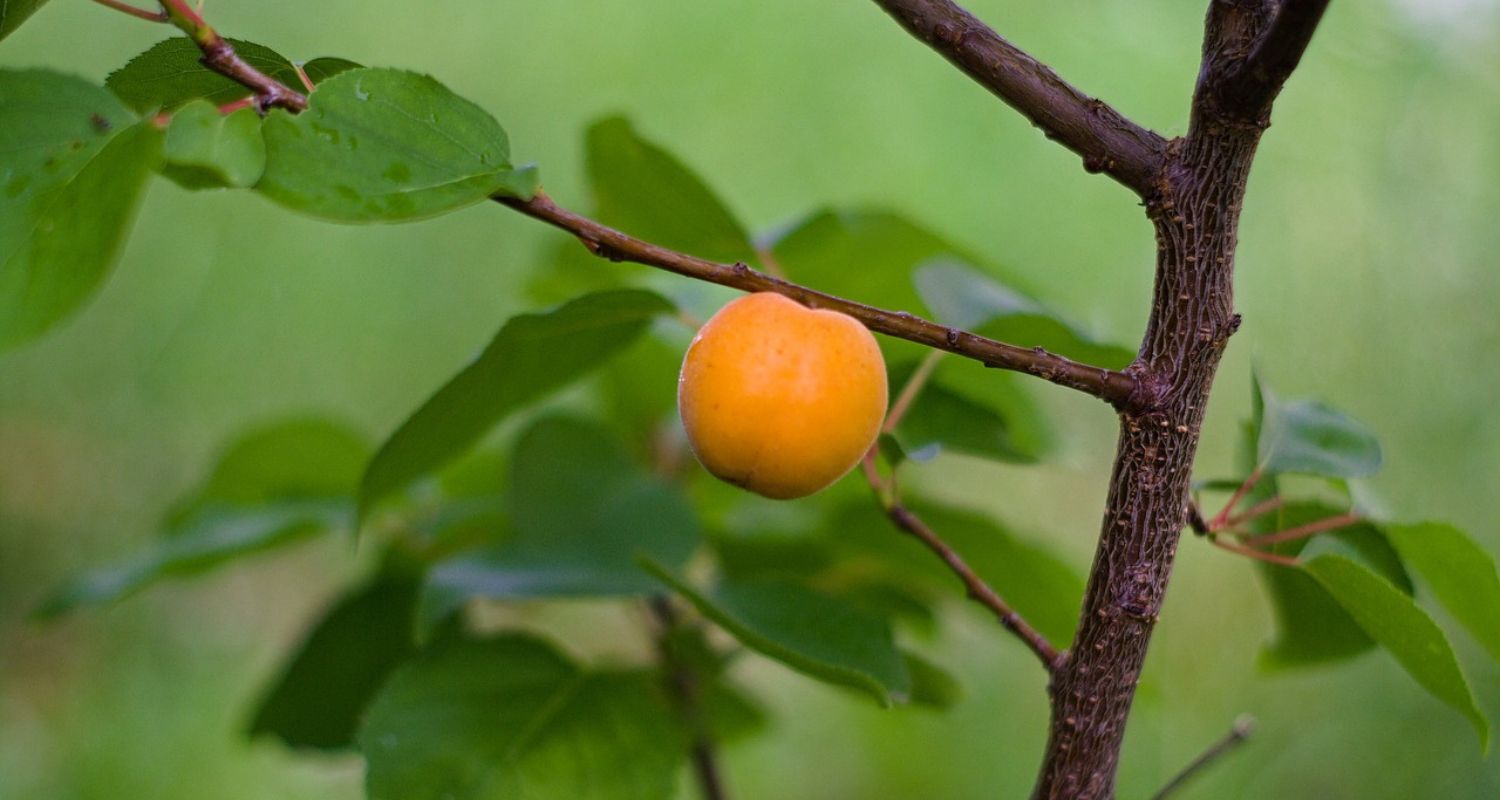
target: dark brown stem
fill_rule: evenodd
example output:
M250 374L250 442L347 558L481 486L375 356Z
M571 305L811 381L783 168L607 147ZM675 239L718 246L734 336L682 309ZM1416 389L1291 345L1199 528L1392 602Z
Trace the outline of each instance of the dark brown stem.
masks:
M257 108L263 112L273 107L279 107L295 113L305 110L307 106L307 97L261 72L243 60L229 43L220 36L186 0L161 0L166 19L189 36L204 54L200 60L207 68L244 86L253 92Z
M648 604L661 629L656 641L658 657L666 673L670 694L690 732L690 754L695 778L703 800L727 800L728 795L719 769L715 746L704 719L701 680L699 675L679 656L672 639L681 624L669 597L658 595L651 597Z
M1255 721L1253 717L1246 715L1237 719L1228 733L1192 761L1151 798L1151 800L1164 800L1209 766L1233 751L1250 738L1255 728Z
M1004 627L1022 640L1042 662L1049 672L1056 670L1065 659L1065 655L1056 649L1047 639L1006 603L1002 597L976 574L959 555L915 514L900 503L894 503L887 508L887 514L898 527L916 538L940 558L963 583L970 598L989 609Z
M852 316L874 331L973 359L991 367L1023 372L1098 397L1118 409L1142 408L1151 402L1151 394L1129 373L1081 364L1037 347L1030 348L1003 343L917 317L907 312L884 310L821 292L759 272L742 263L724 264L673 251L635 238L558 206L540 191L532 200L496 196L495 201L575 235L591 253L612 261L629 261L749 292L776 292L814 308L831 309Z
M1265 125L1263 112L1247 117L1243 107L1226 108L1216 90L1261 39L1276 7L1260 0L1211 0L1205 27L1203 58L1187 137L1170 145L1160 193L1147 199L1147 212L1155 227L1158 253L1152 308L1136 365L1159 390L1158 400L1147 413L1123 413L1106 510L1078 630L1068 658L1053 675L1051 728L1043 763L1033 797L1039 800L1111 800L1127 719L1167 587L1190 500L1190 476L1212 383L1228 340L1241 321L1233 309L1232 282L1239 219L1251 164Z
M999 36L982 22L950 0L874 0L916 38L924 42L1030 120L1048 136L1082 157L1088 172L1104 172L1145 197L1155 194L1167 144L1162 137L1136 124L1105 103L1074 88L1046 66Z
M1217 85L1218 104L1225 110L1240 110L1250 118L1258 118L1264 115L1286 81L1298 65L1329 4L1329 0L1280 0L1278 10L1248 55L1238 67L1228 72Z

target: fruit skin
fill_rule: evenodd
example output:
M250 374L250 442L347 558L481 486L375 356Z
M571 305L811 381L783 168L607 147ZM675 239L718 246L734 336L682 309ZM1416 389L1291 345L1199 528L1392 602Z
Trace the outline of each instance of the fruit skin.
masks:
M678 405L690 445L702 465L718 478L775 500L807 496L831 484L851 470L876 441L887 409L888 393L885 363L873 335L855 319L836 311L811 309L776 293L755 293L730 301L702 327L687 350L679 378Z

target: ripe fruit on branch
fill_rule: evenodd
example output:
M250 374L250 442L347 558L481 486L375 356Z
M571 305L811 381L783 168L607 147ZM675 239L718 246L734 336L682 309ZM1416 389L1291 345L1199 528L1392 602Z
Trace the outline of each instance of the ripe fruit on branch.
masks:
M789 499L809 495L833 483L856 465L877 439L888 401L886 367L874 336L855 319L835 311L811 309L776 293L758 293L735 299L715 314L700 330L687 351L679 377L678 404L691 448L705 468L720 479L770 498Z

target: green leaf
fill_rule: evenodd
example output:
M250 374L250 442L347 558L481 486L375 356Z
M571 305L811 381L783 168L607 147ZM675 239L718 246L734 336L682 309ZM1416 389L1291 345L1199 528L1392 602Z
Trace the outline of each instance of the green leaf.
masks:
M1013 383L998 380L990 384L986 393L978 397L960 388L957 373L962 368L974 368L975 373L982 371L977 365L953 364L954 370L944 370L945 363L924 386L894 432L894 437L904 451L918 460L917 455L932 452L932 448L1013 463L1033 463L1039 460L1050 444L1046 421L1021 388ZM893 364L888 370L891 396L897 397L917 367L912 362Z
M321 85L326 79L343 72L364 67L363 65L346 59L335 57L320 57L311 60L302 65L303 72L314 85Z
M641 137L624 117L610 117L592 124L586 134L586 159L589 180L596 200L596 211L600 221L654 243L719 262L755 261L755 250L745 230L723 203L694 172L660 146Z
M90 572L67 584L35 612L38 618L49 619L84 606L113 602L130 596L161 579L197 574L239 557L272 549L310 536L347 522L348 506L343 503L288 502L248 509L204 509L171 535L160 539L147 551L119 565Z
M1272 670L1302 667L1348 658L1373 648L1375 643L1330 593L1303 571L1270 564L1256 565L1273 606L1277 633L1261 654L1261 666ZM1307 559L1325 554L1334 554L1356 560L1409 595L1413 587L1397 553L1373 525L1363 522L1309 538L1280 543L1270 549L1276 554ZM1341 514L1341 509L1315 502L1293 502L1257 522L1254 532L1263 533L1288 530Z
M372 459L361 480L358 519L362 520L376 504L416 479L463 454L504 417L576 379L625 348L646 329L655 316L672 312L672 306L659 296L642 290L620 290L584 296L547 312L520 315L509 320L476 359L446 383L394 432Z
M888 309L927 313L911 283L911 272L921 263L940 256L965 256L962 252L941 237L897 215L873 210L824 211L811 215L790 227L773 245L773 253L791 279L833 294L858 298L863 302Z
M44 4L47 0L8 0L0 3L0 40L4 39L15 30L30 16Z
M513 473L506 497L513 534L497 547L453 558L434 566L424 588L420 616L424 628L431 628L475 597L506 599L545 596L594 596L643 595L660 589L638 566L636 559L643 556L676 568L687 561L699 541L698 523L692 507L678 489L641 469L609 434L589 422L554 415L538 421L520 437L512 460Z
M1446 636L1427 614L1385 579L1350 559L1336 555L1323 555L1308 561L1304 568L1321 585L1330 592L1368 634L1392 654L1415 680L1437 698L1466 716L1474 728L1483 749L1488 750L1488 723L1476 704Z
M912 652L904 651L902 655L911 678L911 700L913 704L928 706L941 710L945 710L957 704L963 698L963 690L955 677L944 669Z
M167 517L169 533L195 513L206 508L253 507L284 500L349 502L371 450L364 437L337 422L315 417L288 418L251 429L223 450L209 476L198 489L177 503Z
M951 326L972 331L989 338L1024 347L1039 347L1089 365L1113 369L1123 368L1135 358L1130 349L1101 342L1025 295L967 264L948 258L941 258L929 262L917 269L913 277L917 291L939 321Z
M1321 403L1310 401L1281 401L1257 379L1258 399L1263 410L1257 445L1258 460L1263 471L1270 474L1300 473L1339 478L1365 477L1374 474L1381 467L1382 455L1380 445L1372 431L1344 414Z
M39 335L76 309L97 289L119 254L150 173L158 158L161 135L150 123L141 123L106 90L79 79L43 70L0 70L0 162L0 352Z
M166 165L163 173L186 188L243 188L253 185L260 177L265 167L266 157L260 117L253 109L245 108L225 116L210 102L199 100L185 105L173 115L165 136L163 155Z
M1042 633L1054 641L1069 641L1076 625L1084 587L1082 578L1069 564L1048 549L1021 539L993 518L971 511L909 498L906 504L948 543L981 578L994 587L1001 587L1007 601ZM941 560L916 540L898 530L873 502L853 502L833 511L825 527L838 552L835 560L853 570L857 564L867 564L898 580L913 581L948 592L957 587L956 579Z
M174 109L196 99L203 99L216 106L251 96L250 89L205 67L201 62L203 53L192 40L184 36L175 36L157 43L108 77L105 85L128 106L140 113ZM226 39L245 62L270 77L294 89L301 86L295 67L283 56L267 47L238 39Z
M1259 573L1271 603L1277 632L1273 641L1266 644L1259 657L1260 666L1272 670L1297 668L1346 659L1373 649L1375 643L1331 594L1306 572L1276 565L1259 565Z
M272 735L291 747L327 749L351 748L362 714L388 676L415 651L412 634L417 584L406 577L382 577L339 600L314 626L262 700L249 729L250 735Z
M1406 564L1420 575L1441 603L1496 659L1500 661L1500 581L1493 558L1467 535L1452 525L1431 522L1411 525L1383 525L1382 530Z
M707 727L715 743L732 744L752 737L764 731L769 726L769 718L763 706L742 690L721 679L711 683L703 700Z
M698 590L661 565L645 562L645 566L663 582L694 604L698 610L738 639L742 644L813 678L867 692L884 706L910 699L911 681L905 663L895 645L888 623L838 599L789 580L723 581L709 593Z
M353 487L369 448L360 437L339 424L313 417L287 420L254 429L231 444L219 458L210 476L168 512L162 537L144 552L118 565L90 572L67 585L36 613L49 618L78 607L120 600L163 578L200 573L234 559L289 544L349 523Z
M498 800L503 797L536 800L656 800L673 796L686 745L656 674L637 672L585 672L544 643L528 636L510 635L484 640L445 638L396 672L372 705L358 741L368 760L366 787L370 800Z
M534 170L512 170L506 133L487 112L425 75L397 70L364 68L344 71L327 80L310 98L309 110L297 115L274 109L264 124L268 166L256 189L282 205L316 216L343 222L393 222L426 218L467 206L498 193L529 197L536 187Z

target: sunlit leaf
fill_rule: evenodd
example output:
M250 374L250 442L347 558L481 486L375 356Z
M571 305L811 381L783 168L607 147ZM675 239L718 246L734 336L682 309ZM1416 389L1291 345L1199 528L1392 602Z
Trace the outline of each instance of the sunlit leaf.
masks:
M1431 522L1411 525L1383 524L1381 529L1409 567L1418 573L1443 605L1496 659L1500 659L1500 581L1493 558L1471 538L1452 525Z
M911 679L886 622L836 598L789 580L726 581L705 593L663 567L647 563L660 580L693 603L698 610L750 648L815 679L866 691L883 705L910 700Z
M1446 636L1427 614L1386 580L1358 563L1339 555L1324 555L1309 560L1303 568L1321 585L1328 590L1370 636L1391 654L1416 681L1436 697L1469 718L1484 750L1488 748L1488 722L1478 708Z
M245 108L225 116L210 102L199 100L185 105L174 114L167 129L163 146L164 174L187 188L249 187L259 179L265 167L266 157L259 116L253 109Z
M646 329L653 317L673 311L671 305L657 295L639 290L620 290L584 296L547 312L520 315L508 321L478 357L435 393L391 435L370 463L361 482L359 507L361 519L381 501L417 478L462 455L499 421L524 406L569 383L624 349Z
M377 696L358 738L367 759L366 791L370 800L497 800L505 797L532 800L656 800L672 796L685 750L683 735L656 674L644 672L594 672L582 670L545 643L529 636L509 635L482 641L447 637L397 671Z
M274 109L264 123L268 165L256 189L282 205L312 215L345 222L392 222L426 218L475 203L497 193L529 197L535 188L535 171L512 169L506 133L487 112L425 75L395 70L362 68L344 71L327 80L310 98L309 109L297 115Z
M141 123L106 90L80 79L44 70L0 70L0 225L0 352L37 336L74 311L97 290L119 254L150 173L159 158L161 133L148 123Z

